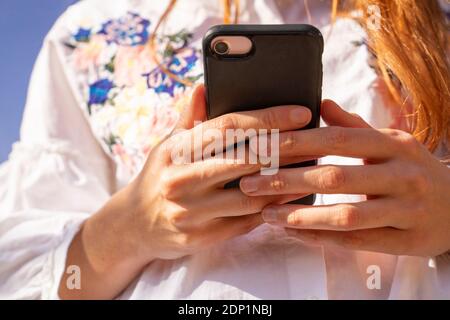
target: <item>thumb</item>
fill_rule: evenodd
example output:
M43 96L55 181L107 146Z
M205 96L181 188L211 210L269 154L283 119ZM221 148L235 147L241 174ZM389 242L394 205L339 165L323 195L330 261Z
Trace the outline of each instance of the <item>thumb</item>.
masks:
M329 100L323 100L321 108L321 113L322 117L326 123L330 126L335 126L355 128L371 128L371 126L366 122L358 115L354 114L348 112L343 109L333 101Z
M207 118L206 111L205 88L203 84L199 84L201 85L196 86L192 93L191 100L189 104L184 109L180 116L176 129L190 129L194 127L195 123L199 121L204 122Z

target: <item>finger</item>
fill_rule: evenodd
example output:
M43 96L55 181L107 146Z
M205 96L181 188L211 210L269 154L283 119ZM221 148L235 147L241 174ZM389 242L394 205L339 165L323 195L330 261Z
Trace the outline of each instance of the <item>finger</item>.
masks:
M208 121L190 131L190 135L186 134L186 139L194 143L193 152L201 154L205 148L213 143L219 143L218 148L225 149L237 143L240 143L260 133L260 130L276 130L283 131L300 129L308 124L311 120L311 112L308 108L299 106L280 106L259 110L227 114L217 118Z
M254 197L249 197L243 194L237 189L228 189L226 190L220 190L213 194L208 199L203 202L202 206L204 210L200 209L200 212L204 212L204 214L199 214L199 221L203 220L204 221L211 220L216 218L238 216L246 215L256 213L260 213L263 209L265 207L269 205L279 205L303 198L307 195L288 195L276 196ZM210 208L216 208L213 210Z
M390 130L378 130L367 128L324 127L315 129L307 130L283 132L273 138L279 140L278 145L278 150L271 150L271 145L277 145L276 141L272 141L273 137L269 137L269 143L261 145L257 140L250 141L250 145L260 145L258 154L269 154L274 155L279 154L280 157L310 155L329 155L342 156L366 159L366 158L377 159L388 159L398 152L399 144L389 136Z
M359 116L355 114L351 114L343 109L332 100L323 100L321 108L321 113L322 117L326 123L330 126L335 126L357 128L369 128L372 127Z
M277 174L265 176L257 174L241 178L240 187L245 194L254 196L284 194L314 193L329 194L353 194L376 195L387 195L400 192L404 190L405 186L397 180L392 178L391 172L386 164L376 164L372 165L350 166L343 166L329 165L287 169L280 169Z
M206 114L205 88L203 84L197 85L193 91L190 103L185 107L180 116L180 120L179 120L175 130L185 129L189 129L193 128L196 122L201 122L205 121L207 117Z
M208 189L215 188L222 188L227 182L235 180L246 174L252 174L261 170L260 164L251 164L231 159L207 159L207 160L196 162L175 168L172 171L172 177L177 183L178 192L181 194L189 190L193 193L199 192L203 192Z
M263 172L268 169L279 170L280 166L290 165L317 159L317 157L290 157L285 159L271 158L265 158L262 163L258 157L254 157L248 147L242 152L238 151L234 152L234 157L229 157L230 153L217 155L213 158L209 158L205 160L191 163L181 163L182 165L173 167L171 178L177 180L177 189L181 192L187 188L191 190L204 190L213 187L218 187L222 188L227 183L243 176L259 172Z
M285 159L281 159L276 162L251 164L238 161L229 161L210 159L201 162L201 167L192 171L191 178L196 181L202 181L202 188L217 187L223 188L224 185L241 177L257 173L267 177L274 172L281 170L279 166L287 166L301 163L317 159L317 157L290 157Z
M246 234L250 232L257 227L261 225L263 221L260 214L257 214L217 219L205 224L205 226L198 231L202 240L203 244L207 246L237 237L238 236Z
M282 106L252 111L227 114L205 122L187 131L176 130L172 136L167 140L164 146L165 150L166 162L178 154L183 154L183 157L189 159L200 160L213 153L217 154L228 148L247 140L261 132L260 130L277 130L281 131L290 130L295 130L306 126L311 120L311 112L308 108L299 106ZM197 95L193 95L193 100L201 100L204 105L204 98L200 99ZM192 121L188 120L183 120L184 126L188 126Z
M302 198L304 195L275 196L261 197L249 197L241 193L239 189L228 189L226 190L218 190L212 193L201 202L201 205L195 202L199 200L186 201L182 204L188 207L197 207L195 214L191 214L177 219L177 224L180 226L187 226L198 225L205 222L219 218L233 217L249 215L262 212L263 208L271 204L282 204Z
M351 250L371 251L396 255L403 255L411 251L410 245L409 232L405 230L400 230L392 228L381 228L377 229L372 229L352 231L348 232L336 231L308 230L288 229L285 231L291 236L299 239L305 243L312 245L325 246L336 246Z
M412 226L411 218L403 208L398 206L398 202L391 199L378 199L359 203L345 204L340 204L321 206L310 206L286 204L284 205L271 205L265 208L262 213L264 220L268 223L290 228L341 231L348 231L389 227L400 229L406 229Z
M371 126L366 122L358 115L347 112L334 102L330 100L324 100L322 104L321 111L321 115L325 122L330 126L350 127L355 128L370 128ZM372 162L365 158L365 163L368 164Z
M279 159L279 163L272 162L261 164L261 162L256 170L252 170L252 172L240 172L237 175L237 171L223 169L221 179L217 179L213 185L217 187L222 188L227 184L237 179L245 176L254 174L258 173L264 176L270 176L275 174L280 170L280 168L293 166L297 167L304 163L308 163L308 165L312 165L307 162L317 160L321 157L315 156L311 156L309 157L306 156L302 157L291 157Z

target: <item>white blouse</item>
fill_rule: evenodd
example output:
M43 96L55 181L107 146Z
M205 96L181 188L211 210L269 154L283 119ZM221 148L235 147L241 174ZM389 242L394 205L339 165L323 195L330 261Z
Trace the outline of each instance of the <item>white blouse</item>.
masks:
M168 77L152 62L146 44L168 1L122 0L84 0L70 7L58 20L46 38L33 71L19 142L15 144L9 160L0 166L0 298L17 299L58 299L57 290L64 269L68 246L82 223L94 213L120 188L127 184L139 171L152 147L172 130L192 90ZM172 261L154 260L121 294L118 299L296 299L365 298L371 299L450 298L450 261L413 257L406 257L306 246L287 237L282 229L263 224L250 233L228 241L197 254ZM332 27L320 12L330 13L313 7L315 21L321 28L325 38L323 97L335 100L349 111L358 113L373 126L378 128L394 126L399 112L384 97L380 79L368 62L371 57L364 41L365 35L361 27L352 20L340 19ZM180 0L157 36L157 47L165 65L171 72L201 83L203 70L200 48L202 36L211 25L221 23L223 14L218 0ZM296 21L274 0L241 0L240 23L281 23ZM361 200L358 196L318 195L317 204L326 204ZM381 269L381 290L370 290L366 285L372 265ZM321 162L346 164L359 163L355 159L328 157ZM299 8L298 22L308 22Z

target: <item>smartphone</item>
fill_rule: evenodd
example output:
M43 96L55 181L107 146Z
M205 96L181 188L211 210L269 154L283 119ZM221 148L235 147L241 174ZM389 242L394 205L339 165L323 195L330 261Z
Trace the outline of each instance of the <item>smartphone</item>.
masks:
M300 25L220 25L214 26L208 30L203 39L204 70L208 117L211 119L228 113L252 110L282 105L301 105L309 108L312 113L312 121L305 129L318 128L320 121L320 110L322 90L322 58L324 43L323 38L319 30L313 26L302 24ZM292 203L311 205L315 199L315 195L311 195ZM318 161L311 161L289 166L290 167L311 166L316 165ZM238 181L234 181L226 187L238 187Z

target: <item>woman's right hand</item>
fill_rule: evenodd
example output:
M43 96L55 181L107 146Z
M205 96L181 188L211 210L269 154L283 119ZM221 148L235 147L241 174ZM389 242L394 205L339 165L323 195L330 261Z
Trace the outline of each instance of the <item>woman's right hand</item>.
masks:
M251 197L244 194L238 189L224 189L225 184L242 176L255 173L261 169L261 165L237 161L218 162L212 159L199 159L185 163L173 163L173 150L180 147L179 143L186 144L193 144L193 148L203 148L212 142L204 134L208 129L220 130L225 138L225 131L231 129L277 129L287 131L302 128L311 121L311 113L307 108L296 106L275 107L256 111L229 114L205 122L194 127L194 122L206 120L204 87L199 85L193 93L191 104L184 113L179 127L186 129L171 136L152 150L142 171L132 183L118 193L96 214L89 219L75 238L69 250L67 265L79 264L82 271L82 285L91 287L90 294L94 294L96 298L113 298L150 262L155 259L175 259L192 253L225 240L248 232L263 222L259 212L268 204L289 202L301 196L271 196ZM75 296L65 287L63 278L60 285L60 296L65 297L84 297L83 292L75 292ZM282 164L295 163L306 159L281 159ZM99 280L105 286L97 293L95 285ZM198 142L193 137L206 137Z
M185 113L182 126L186 129L170 137L152 151L141 174L130 186L130 205L134 207L131 219L136 222L134 228L138 237L137 243L142 247L140 251L149 259L175 259L230 238L247 233L263 222L260 213L265 206L271 203L280 203L290 201L297 196L253 197L244 194L238 189L223 189L225 184L251 172L255 173L261 169L261 165L235 161L226 162L207 159L182 163L173 163L174 150L179 149L180 144L190 144L195 140L194 136L204 139L190 149L194 154L194 148L202 150L211 142L205 133L208 129L220 130L225 138L225 131L231 129L279 129L283 131L295 129L302 127L310 122L311 115L308 109L294 106L274 108L258 111L230 114L205 122L193 128L194 121L205 121L205 106L204 89L202 85L195 90L190 108ZM292 117L290 111L296 111Z

